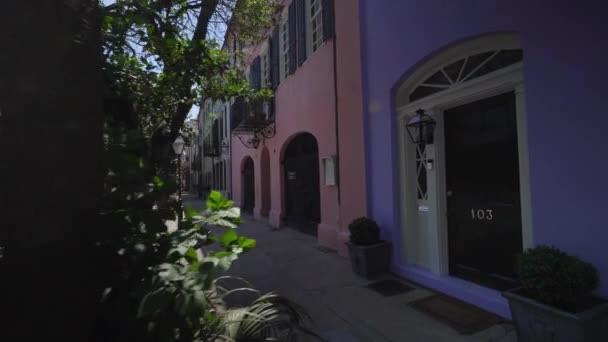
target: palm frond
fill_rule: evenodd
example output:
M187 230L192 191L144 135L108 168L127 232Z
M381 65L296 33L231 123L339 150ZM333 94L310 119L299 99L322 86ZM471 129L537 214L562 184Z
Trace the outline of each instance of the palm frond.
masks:
M218 315L218 326L222 330L217 336L223 340L228 341L248 342L277 341L292 341L297 335L302 334L317 338L320 342L325 340L314 332L310 327L312 319L301 306L286 298L270 292L261 296L257 290L250 288L239 288L225 292L224 297L239 292L250 292L259 295L251 304L241 307L227 308Z

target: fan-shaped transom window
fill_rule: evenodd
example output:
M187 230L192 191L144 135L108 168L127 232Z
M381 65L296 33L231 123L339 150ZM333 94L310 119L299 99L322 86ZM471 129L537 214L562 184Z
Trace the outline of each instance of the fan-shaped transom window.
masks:
M442 91L451 87L456 84L462 83L490 73L522 61L523 54L521 49L509 49L505 50L497 50L484 52L469 56L444 66L427 78L411 91L409 95L409 101L413 102Z

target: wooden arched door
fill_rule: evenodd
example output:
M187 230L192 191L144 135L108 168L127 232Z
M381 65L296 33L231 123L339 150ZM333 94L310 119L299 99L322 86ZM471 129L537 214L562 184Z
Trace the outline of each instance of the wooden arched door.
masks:
M287 225L295 228L307 233L316 235L317 231L317 227L320 222L320 199L319 166L318 147L317 142L314 136L308 133L304 133L296 137L290 142L285 151L284 158L285 212L285 218Z
M248 157L247 158L244 163L242 171L243 187L243 198L242 211L247 213L252 214L255 206L255 177L254 164L252 158Z

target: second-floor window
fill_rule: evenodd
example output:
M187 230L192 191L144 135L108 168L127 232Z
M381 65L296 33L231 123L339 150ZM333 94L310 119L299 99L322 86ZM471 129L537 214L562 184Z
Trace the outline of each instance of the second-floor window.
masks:
M286 11L281 18L279 33L280 59L279 64L280 68L280 79L282 80L286 78L289 74L289 58L290 54L289 49L289 29L288 16Z
M308 44L309 51L312 53L316 51L320 47L323 42L323 17L322 10L323 12L322 4L321 0L308 0L308 30L307 34L309 39L310 44Z
M268 89L272 88L271 73L271 52L269 47L267 44L266 48L262 52L260 56L261 60L261 88ZM263 106L263 110L265 114L267 119L270 117L271 113L270 103L264 101Z
M271 66L270 61L270 50L267 46L266 49L262 52L261 57L261 87L264 88L271 88L270 69Z

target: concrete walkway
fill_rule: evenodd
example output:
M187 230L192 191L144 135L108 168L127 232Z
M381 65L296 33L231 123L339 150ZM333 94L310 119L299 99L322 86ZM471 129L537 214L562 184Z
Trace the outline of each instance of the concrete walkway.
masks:
M249 217L244 217L245 222L239 229L241 235L257 239L257 248L246 254L235 263L230 273L245 278L257 288L265 292L273 291L287 297L306 308L315 322L314 330L333 342L402 342L411 341L415 342L456 341L516 342L516 334L512 326L506 323L494 326L486 330L473 335L462 335L446 325L407 306L408 302L431 295L431 291L403 281L416 289L400 295L384 297L364 286L371 282L353 274L351 270L349 260L317 246L315 238L288 228L275 230L266 224ZM198 206L199 203L184 203L188 205ZM397 279L389 275L384 277Z

